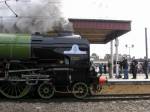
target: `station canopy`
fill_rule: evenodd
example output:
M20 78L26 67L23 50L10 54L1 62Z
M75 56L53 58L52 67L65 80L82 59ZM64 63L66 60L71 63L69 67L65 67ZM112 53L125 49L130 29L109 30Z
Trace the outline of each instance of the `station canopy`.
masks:
M91 44L104 44L130 31L131 29L131 21L117 20L109 20L93 19L74 19L70 18L69 21L73 24L74 32L75 34L79 34L80 35L84 38L87 38Z

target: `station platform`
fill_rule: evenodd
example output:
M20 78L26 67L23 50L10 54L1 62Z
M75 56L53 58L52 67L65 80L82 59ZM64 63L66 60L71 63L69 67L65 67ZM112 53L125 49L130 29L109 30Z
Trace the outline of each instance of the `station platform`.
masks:
M103 85L102 89L101 94L150 94L150 73L149 75L149 79L145 79L145 74L137 74L137 79L132 79L132 74L129 74L129 79L123 79L123 77L118 79L115 78L115 75L112 76L114 77L110 79L108 78L107 78L107 82ZM104 76L108 77L108 74L107 74Z
M150 73L149 75L149 79L145 79L145 74L137 74L137 78L136 79L132 79L132 74L129 74L129 79L123 79L123 75L122 74L122 78L115 78L115 74L114 73L113 78L110 79L108 78L108 82L106 83L111 84L150 84ZM108 76L107 74L106 77L108 77Z
M137 79L144 79L145 78L145 74L139 73L141 74L137 74ZM128 73L129 79L133 79L132 78L133 75L129 73L129 75ZM103 74L101 75L109 77L109 74ZM115 76L117 74L113 74L113 78L111 79L116 79ZM122 78L124 78L124 74L121 74ZM149 78L150 80L150 74L148 74ZM120 77L120 79L121 79L121 78Z

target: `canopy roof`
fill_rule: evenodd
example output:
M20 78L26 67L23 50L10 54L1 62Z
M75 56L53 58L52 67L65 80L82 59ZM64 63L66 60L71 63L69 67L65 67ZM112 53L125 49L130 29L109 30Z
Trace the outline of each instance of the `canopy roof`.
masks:
M74 33L77 34L81 35L83 38L87 38L90 42L92 44L104 44L126 33L131 30L131 21L115 20L109 20L93 19L72 19L72 18L68 20L73 23Z

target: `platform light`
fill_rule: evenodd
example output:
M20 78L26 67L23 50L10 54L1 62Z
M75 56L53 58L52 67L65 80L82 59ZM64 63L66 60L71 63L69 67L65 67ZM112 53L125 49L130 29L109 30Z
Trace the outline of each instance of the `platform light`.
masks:
M31 0L16 0L16 2L31 2Z
M125 47L129 49L129 57L131 57L130 54L130 49L133 48L134 48L134 44L130 45L127 45L126 43Z

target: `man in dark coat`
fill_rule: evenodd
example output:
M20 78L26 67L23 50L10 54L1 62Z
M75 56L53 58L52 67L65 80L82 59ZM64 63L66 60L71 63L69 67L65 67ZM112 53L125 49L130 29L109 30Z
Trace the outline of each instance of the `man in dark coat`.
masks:
M128 63L126 58L124 58L122 62L122 64L124 75L124 79L128 79Z
M137 71L138 67L138 63L137 60L133 59L131 63L131 71L133 75L133 78L131 79L136 79Z
M148 61L145 59L143 63L143 66L142 67L145 75L145 79L148 79Z
M103 72L103 63L100 63L99 66L99 72L101 76Z
M104 69L104 74L106 74L107 73L106 64L103 65Z

